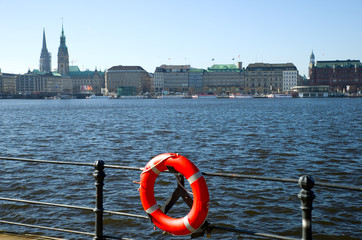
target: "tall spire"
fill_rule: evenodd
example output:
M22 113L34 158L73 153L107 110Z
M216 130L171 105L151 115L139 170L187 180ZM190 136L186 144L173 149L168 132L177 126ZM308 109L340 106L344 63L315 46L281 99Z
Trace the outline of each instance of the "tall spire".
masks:
M42 52L44 48L46 51L47 49L46 44L45 29L44 27L43 30L43 39Z
M63 19L62 20L62 30L60 39L61 45L64 45L65 47L65 39L66 39L64 34Z
M45 29L44 27L43 29L43 41L41 53L40 60L39 70L42 72L51 72L51 54L48 52L46 44Z
M312 49L312 52L310 56L310 66L314 66L315 64L315 57Z
M68 74L69 72L69 58L68 49L66 45L66 38L64 34L63 19L62 20L62 28L60 40L60 45L58 49L58 72L62 74Z
M64 32L63 23L63 17L62 19L62 36L64 36Z

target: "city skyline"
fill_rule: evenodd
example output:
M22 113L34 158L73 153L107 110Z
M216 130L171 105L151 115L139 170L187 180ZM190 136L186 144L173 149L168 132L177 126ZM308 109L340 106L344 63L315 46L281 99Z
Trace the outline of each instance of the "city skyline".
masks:
M42 44L43 29L45 28L48 49L52 56L52 70L57 68L55 56L58 50L62 27L62 17L69 50L69 65L77 65L82 69L108 69L116 65L139 65L149 72L154 72L155 68L163 64L173 65L188 64L196 68L207 68L214 64L232 64L241 61L244 67L251 63L261 62L268 63L294 63L301 75L308 75L309 56L313 50L317 61L339 59L361 59L361 52L362 33L357 28L362 19L362 1L349 1L347 5L338 1L304 1L300 3L285 1L209 1L184 2L164 1L105 1L99 4L94 1L63 1L62 4L43 1L1 1L0 5L3 12L0 18L0 25L2 30L0 67L2 72L17 73L24 73L28 70L39 69L39 60Z

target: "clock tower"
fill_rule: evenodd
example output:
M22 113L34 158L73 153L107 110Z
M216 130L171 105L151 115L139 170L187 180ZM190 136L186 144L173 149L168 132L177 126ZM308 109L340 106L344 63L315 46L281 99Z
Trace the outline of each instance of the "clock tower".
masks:
M308 72L309 72L309 78L311 83L315 83L315 68L314 70L315 64L315 57L312 49L312 52L310 56L310 60Z
M64 34L63 23L62 26L62 31L60 39L60 45L58 49L58 73L63 74L68 74L69 72L69 57L68 50L66 44L66 39Z
M312 49L312 52L310 56L310 60L309 67L310 69L314 67L315 65L315 57Z

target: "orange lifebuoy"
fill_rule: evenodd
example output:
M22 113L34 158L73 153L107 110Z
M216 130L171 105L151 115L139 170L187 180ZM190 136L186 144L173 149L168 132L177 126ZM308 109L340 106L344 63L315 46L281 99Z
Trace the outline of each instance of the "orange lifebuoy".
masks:
M141 175L140 190L139 188L141 201L144 209L149 215L153 223L159 228L174 235L187 235L192 233L202 226L205 221L208 214L209 206L209 194L205 179L202 174L194 164L186 158L180 155L172 153L165 153L157 156L147 163ZM157 176L163 171L167 170L167 166L173 167L178 172L182 174L188 181L191 187L194 196L192 208L186 216L182 218L172 218L163 213L156 202L154 194L154 186Z

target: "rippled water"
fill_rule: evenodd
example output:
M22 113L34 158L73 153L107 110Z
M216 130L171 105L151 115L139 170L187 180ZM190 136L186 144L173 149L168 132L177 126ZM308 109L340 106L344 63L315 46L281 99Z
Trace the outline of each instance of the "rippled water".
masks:
M168 99L140 100L0 100L0 137L0 156L91 163L97 160L103 160L108 164L142 167L153 157L163 152L177 152L187 157L204 172L223 172L298 179L300 175L309 174L317 181L362 186L362 99ZM233 179L214 177L206 177L211 199L208 221L213 224L260 232L266 232L301 238L301 217L300 202L297 195L300 190L298 184ZM2 197L17 198L83 206L93 207L95 191L92 167L81 167L4 161L0 161L1 167L0 171L1 177L0 189ZM316 185L313 215L313 239L362 239L362 193L355 191L322 188ZM89 212L32 205L17 204L1 201L1 219L6 220L93 232L94 216ZM138 186L132 181L138 181L140 172L106 169L105 190L105 209L144 215L137 190ZM171 238L154 229L152 224L146 220L110 215L105 217L105 234L139 239L154 238ZM159 203L171 194L177 183L169 176L162 174L158 179L156 190ZM16 231L39 231L39 233L72 239L92 239L83 236L36 230L2 224L0 229ZM224 232L212 232L212 239L261 239L256 237ZM170 214L175 217L181 217L188 211L180 202Z

